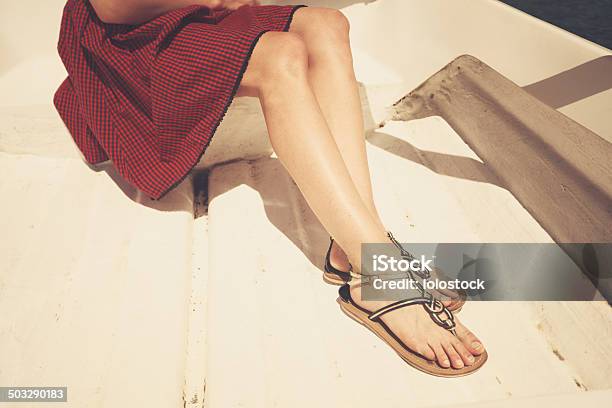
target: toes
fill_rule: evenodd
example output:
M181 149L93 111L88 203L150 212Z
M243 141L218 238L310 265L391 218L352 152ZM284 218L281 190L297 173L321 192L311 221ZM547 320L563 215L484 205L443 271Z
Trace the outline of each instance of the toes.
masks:
M425 358L431 361L437 360L436 359L436 355L430 346L426 344L426 345L423 346L419 348L418 352Z
M449 368L451 365L450 361L446 353L442 347L441 344L430 344L430 346L434 352L439 365L445 368Z
M470 331L464 326L460 324L457 324L456 331L459 339L466 349L470 351L474 355L481 355L484 351L484 347L478 338Z
M464 364L468 366L473 364L475 361L475 359L471 352L457 339L453 340L452 345L457 352L461 357L461 358L464 363Z
M450 342L443 344L443 348L450 359L451 363L453 367L459 369L464 367L465 365L462 358L457 352L454 347Z

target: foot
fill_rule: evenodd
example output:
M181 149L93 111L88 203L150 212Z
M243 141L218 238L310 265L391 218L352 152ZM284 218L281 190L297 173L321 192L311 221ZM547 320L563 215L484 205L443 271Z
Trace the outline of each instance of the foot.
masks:
M476 357L484 352L484 347L477 337L455 318L457 336L433 322L431 318L422 306L412 306L398 309L382 316L381 320L408 348L429 360L436 361L442 368L462 368L473 364ZM357 285L351 285L351 296L356 303L363 308L370 311L375 311L393 302L375 301L361 301L361 288Z

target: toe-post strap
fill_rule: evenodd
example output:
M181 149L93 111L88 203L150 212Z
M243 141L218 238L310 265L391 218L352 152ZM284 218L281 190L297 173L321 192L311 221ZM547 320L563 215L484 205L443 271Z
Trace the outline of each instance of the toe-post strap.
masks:
M429 314L431 319L437 324L441 327L451 332L456 335L455 329L456 325L454 320L454 316L450 310L445 306L444 306L440 300L432 297L432 300L429 302L422 305Z

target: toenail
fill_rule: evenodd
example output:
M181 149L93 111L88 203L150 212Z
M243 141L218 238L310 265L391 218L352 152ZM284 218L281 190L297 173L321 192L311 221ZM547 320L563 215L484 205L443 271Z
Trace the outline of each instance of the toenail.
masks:
M459 367L463 367L463 365L464 365L462 360L460 359L456 360L455 359L455 364Z
M474 356L470 355L467 357L468 361L472 362L476 361L475 360Z
M476 341L472 343L472 347L477 350L481 348L482 347L481 343L480 343Z

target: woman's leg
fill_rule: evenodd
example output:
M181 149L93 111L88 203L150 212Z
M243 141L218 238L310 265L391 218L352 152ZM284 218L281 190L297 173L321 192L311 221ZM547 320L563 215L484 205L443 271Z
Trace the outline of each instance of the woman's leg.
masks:
M380 227L384 228L374 202L366 150L361 104L357 82L355 76L349 37L349 21L339 10L329 8L309 7L300 9L295 13L290 30L300 36L306 45L308 56L308 75L310 84L342 157L361 198ZM348 258L338 243L334 241L330 258L331 264L338 269L347 271L350 267Z
M272 145L279 158L299 187L309 205L322 223L346 251L352 262L359 264L361 242L388 242L385 231L374 219L359 195L326 122L308 80L308 59L305 45L298 35L290 33L269 32L263 35L255 49L241 83L241 94L257 94L261 102Z
M349 40L349 22L341 12L334 9L309 7L300 9L294 15L290 31L298 34L305 42L308 54L308 71L309 81L346 166L363 202L380 228L384 228L374 202L366 151L361 104L358 87L354 72ZM348 270L347 259L339 245L333 245L331 261L334 266L342 270Z
M263 35L256 46L241 84L240 94L257 95L260 99L272 145L277 155L296 183L313 211L327 230L334 236L358 271L361 243L388 242L385 231L374 218L358 192L332 135L309 82L307 49L305 44L298 35L292 33L270 32ZM472 353L477 354L483 351L472 346L475 337L458 322L457 326L458 338L433 323L423 308L412 307L402 309L386 314L382 319L410 348L431 359L437 358L444 367L449 365L449 356L454 365L472 364ZM356 299L362 306L372 310L389 302L363 302L358 295Z

